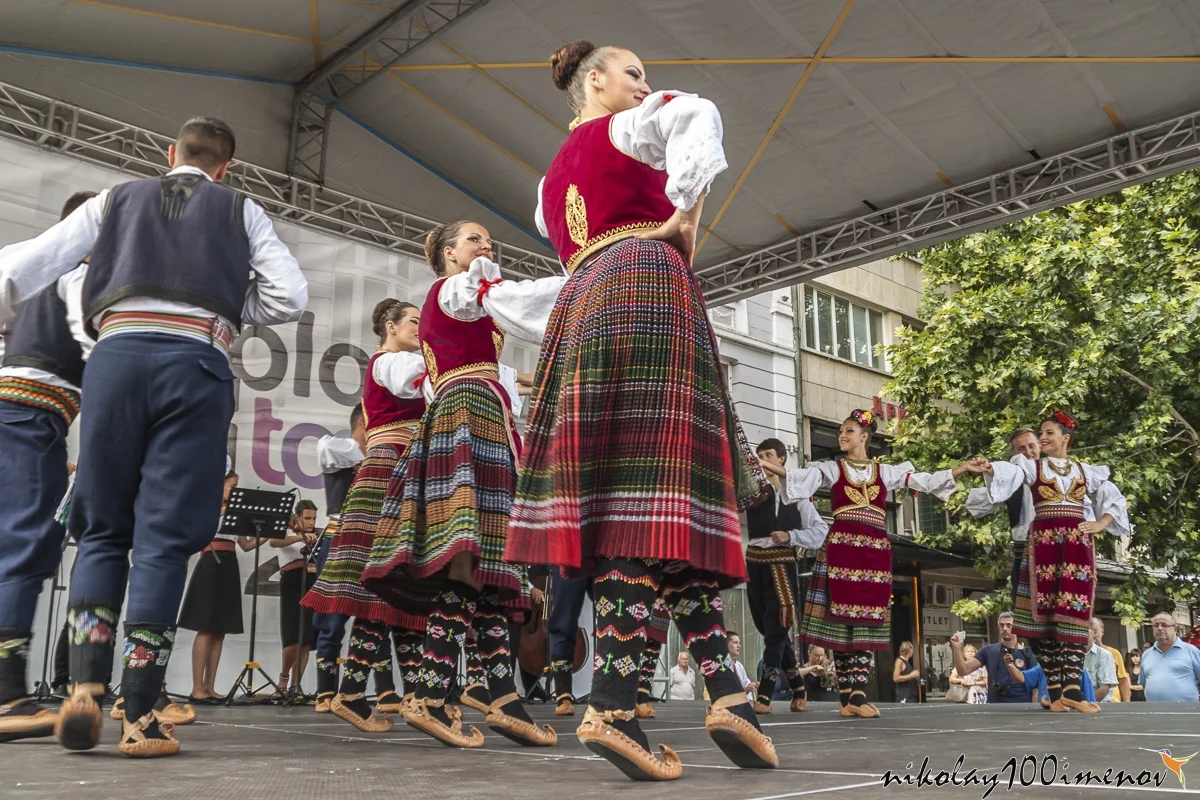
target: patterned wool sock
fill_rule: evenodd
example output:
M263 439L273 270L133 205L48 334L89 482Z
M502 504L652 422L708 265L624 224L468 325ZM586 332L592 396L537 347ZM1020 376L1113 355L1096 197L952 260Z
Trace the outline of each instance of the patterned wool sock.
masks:
M406 694L414 692L421 667L425 635L423 631L415 631L398 628L392 628L392 634L395 657L402 681L402 691Z
M1078 702L1085 702L1081 689L1082 672L1084 668L1084 659L1086 652L1086 646L1062 642L1060 643L1062 664L1062 698Z
M328 699L338 691L339 667L337 657L318 654L316 660L317 699Z
M636 704L641 656L648 638L648 621L659 590L658 568L643 560L602 558L599 562L594 583L596 624L594 672L589 705L599 711L618 711L632 714ZM632 715L629 719L615 719L612 725L649 751L649 742Z
M772 701L778 679L778 669L774 667L769 667L765 666L759 685L757 692L756 701L761 704L769 706Z
M849 703L853 705L860 706L868 703L865 692L868 687L870 678L870 671L873 658L870 652L856 651L851 654L851 663L852 693Z
M663 595L684 642L684 647L691 652L704 679L710 698L714 701L730 695L744 694L729 652L723 614L723 602L715 582L704 580L695 580L681 587L673 587L666 590ZM731 713L743 718L757 729L761 730L752 706L747 703L740 703L726 709Z
M455 677L459 656L476 609L480 591L462 582L448 580L430 605L421 670L415 689L415 698L436 701L445 701L450 687ZM444 724L450 724L443 705L428 707L429 713Z
M796 666L787 670L786 675L788 685L794 700L807 700L807 691L803 676L800 673L800 667Z
M571 662L564 660L552 661L550 665L555 695L555 702L569 701L574 702L573 687L573 675Z
M116 627L120 612L105 606L84 601L73 606L67 612L70 639L69 662L69 675L75 684L96 684L107 687L111 682L113 658L116 646Z
M351 629L348 649L339 690L342 704L363 719L371 717L372 711L364 696L368 679L379 656L383 640L387 635L387 626L380 622L356 618Z
M464 646L464 652L466 663L466 679L468 684L487 684L487 675L480 654L474 623L472 629L468 631ZM478 617L478 608L476 613Z
M375 692L377 699L388 693L395 693L396 687L393 667L392 650L390 638L386 630L382 634L379 653L376 661L372 663L372 675Z
M122 663L121 694L124 702L125 718L128 723L135 723L154 709L164 686L166 672L175 637L174 626L146 623L126 622ZM144 732L147 738L166 738L154 720Z
M835 651L833 657L838 688L838 700L840 706L847 706L854 688L854 653Z
M638 687L638 703L649 703L652 697L653 681L657 670L659 658L662 648L661 642L652 639L647 641L641 660Z
M31 631L23 631L12 629L0 629L0 707L20 698L27 697L26 682L28 652L31 639Z
M1039 651L1039 660L1046 678L1048 695L1051 703L1059 701L1063 694L1063 656L1060 642L1052 638L1046 638L1041 640Z
M493 592L486 592L480 596L472 626L476 635L478 655L486 674L487 687L493 703L510 696L514 697L496 710L511 716L532 723L517 693L512 662L512 653L510 645L508 619L501 609L498 595Z

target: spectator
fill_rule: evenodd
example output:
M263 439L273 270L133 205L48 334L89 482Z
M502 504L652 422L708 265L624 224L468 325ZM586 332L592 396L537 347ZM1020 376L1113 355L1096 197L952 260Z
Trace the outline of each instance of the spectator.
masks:
M1103 640L1104 632L1104 624L1101 619L1093 617L1090 622L1092 639L1094 643L1109 652L1114 661L1117 683L1117 688L1109 692L1109 696L1112 702L1131 702L1131 687L1130 678L1125 666L1124 659L1118 650L1106 645Z
M1003 612L998 619L1001 642L988 644L980 649L974 658L964 658L963 643L956 634L950 641L955 670L960 677L966 677L982 666L986 668L990 685L987 692L987 704L1030 702L1030 693L1022 682L1014 679L1004 665L1003 655L1009 654L1013 656L1015 666L1020 670L1028 669L1037 664L1037 660L1029 649L1021 646L1013 632L1013 616L1011 612Z
M1090 634L1091 644L1084 657L1084 669L1089 675L1092 681L1097 702L1111 702L1111 691L1117 684L1117 677L1113 656L1096 642L1095 626L1093 626Z
M736 674L751 703L754 703L758 686L758 682L751 683L743 665L740 660L741 648L740 636L737 632L727 631L728 650L729 654L734 663Z
M1130 650L1125 658L1125 666L1130 681L1131 697L1131 701L1145 701L1144 687L1141 684L1141 664L1143 651L1136 648Z
M1146 700L1152 702L1195 702L1200 699L1197 684L1200 680L1200 648L1185 642L1176 635L1176 623L1170 614L1163 612L1152 617L1152 628L1156 644L1144 652L1141 667L1140 681L1144 688Z
M690 659L688 651L681 651L678 656L677 665L673 666L669 672L669 700L695 700L696 671L689 666Z
M982 666L969 674L961 677L955 672L950 673L949 682L953 685L959 685L966 688L965 696L960 700L954 701L970 704L986 704L987 700L988 675L986 667ZM977 659L977 649L972 645L967 644L963 649L964 658L968 660Z
M920 672L914 666L911 660L914 652L913 644L907 640L900 643L898 655L894 662L893 677L897 702L904 703L917 703L919 698L918 690L920 678Z
M1141 644L1141 649L1143 652L1149 649L1152 645L1152 641L1146 641Z
M800 674L804 679L809 701L814 702L831 702L837 700L836 687L836 679L833 663L822 646L810 645L808 649L808 660L800 669Z

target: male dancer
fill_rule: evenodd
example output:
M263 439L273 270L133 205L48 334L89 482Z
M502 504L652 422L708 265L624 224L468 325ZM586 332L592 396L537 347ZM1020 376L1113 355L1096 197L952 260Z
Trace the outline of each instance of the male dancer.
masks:
M41 236L0 250L0 324L13 310L91 253L83 294L85 327L97 340L82 388L88 396L70 524L78 539L77 568L70 588L71 676L76 683L57 720L56 735L66 749L87 750L99 743L102 717L95 699L111 676L117 620L129 584L122 681L125 715L120 751L131 757L174 755L180 746L151 713L171 654L188 558L208 544L219 517L226 439L234 402L227 348L243 324L276 325L298 318L308 301L307 285L296 262L259 206L221 183L234 154L235 138L227 123L211 118L194 118L185 123L167 155L171 170L163 177L131 181L99 194Z
M1033 497L1028 487L1014 493L1003 505L1009 518L1013 549L1013 560L1010 589L1015 609L1021 564L1025 551L1029 528L1034 518ZM1040 459L1041 451L1038 436L1031 427L1018 427L1009 437L1011 456L1023 455L1035 462ZM966 509L976 518L985 517L998 510L1001 506L990 501L987 488L976 488L969 491L966 501ZM1030 639L1031 647L1038 639Z
M81 292L86 266L79 266L21 306L0 339L0 454L0 601L0 742L52 735L56 714L39 708L26 694L27 657L36 606L44 581L53 574L60 560L65 529L54 517L68 485L66 434L79 409L82 375L92 341L83 331ZM73 194L62 208L60 221L97 193L91 191Z
M791 638L792 625L798 622L796 609L802 600L796 561L796 548L819 549L828 532L828 526L809 499L803 499L794 504L780 503L778 475L767 471L772 490L765 502L746 511L750 539L746 553L748 578L747 593L753 624L764 637L763 670L754 707L756 714L771 713L771 702L781 669L785 673L792 695L790 711L801 712L807 708L807 694ZM787 456L785 445L777 438L767 438L758 445L757 454L763 461L781 467L785 467Z

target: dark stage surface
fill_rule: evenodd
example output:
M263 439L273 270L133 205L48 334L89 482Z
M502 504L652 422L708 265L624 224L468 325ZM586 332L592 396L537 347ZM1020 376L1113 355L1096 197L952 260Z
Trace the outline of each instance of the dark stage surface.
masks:
M917 775L923 758L929 758L928 777L952 770L960 754L967 756L957 775L960 784L973 767L983 778L1002 777L991 798L1009 796L1007 760L1016 758L1013 792L1036 798L1061 798L1181 795L1180 782L1154 750L1167 749L1180 758L1200 750L1200 704L1152 704L1106 705L1100 715L1051 714L1030 706L969 707L960 705L884 706L879 720L842 719L831 704L813 704L805 714L791 714L783 702L763 721L780 754L781 768L771 771L735 770L710 741L703 728L703 703L657 704L658 719L642 721L651 741L673 745L686 765L682 779L666 784L635 784L579 745L572 734L580 717L555 720L551 706L531 705L534 719L556 725L560 745L548 749L522 748L482 727L482 715L464 709L465 721L479 726L487 736L485 747L474 751L447 749L400 723L388 734L364 734L331 716L315 714L311 707L200 707L198 722L176 729L184 751L174 758L140 762L123 758L116 749L120 725L106 716L103 745L90 753L69 753L51 739L0 744L0 797L10 800L185 798L189 800L285 800L386 797L431 799L552 798L556 800L621 797L677 797L698 800L779 800L811 796L981 798L989 786L883 787L880 778L886 770ZM1091 769L1095 775L1091 786L1020 786L1021 758L1057 754L1059 776ZM1144 775L1142 788L1096 785L1106 769ZM1200 795L1199 756L1182 770L1191 781L1187 795ZM1025 776L1055 774L1053 761L1025 764ZM1157 789L1149 776L1157 771L1162 784Z

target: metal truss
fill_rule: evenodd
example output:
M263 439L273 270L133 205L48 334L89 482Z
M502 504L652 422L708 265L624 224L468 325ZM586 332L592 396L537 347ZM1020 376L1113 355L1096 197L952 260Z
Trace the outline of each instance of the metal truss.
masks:
M784 288L809 279L991 228L1045 210L1200 166L1200 111L1124 133L1067 152L787 240L762 250L696 269L709 305L728 303L769 290Z
M167 172L167 151L174 139L0 81L0 136L12 139L140 177L157 176ZM438 222L324 187L317 183L247 163L235 162L230 168L224 183L257 200L272 217L408 255L424 260L424 237ZM496 243L494 258L507 274L523 277L540 277L562 274L562 267L555 258L504 243Z
M377 23L307 77L297 88L290 131L287 173L319 183L324 183L330 121L337 107L362 87L384 75L403 58L477 8L484 6L489 0L408 0Z

